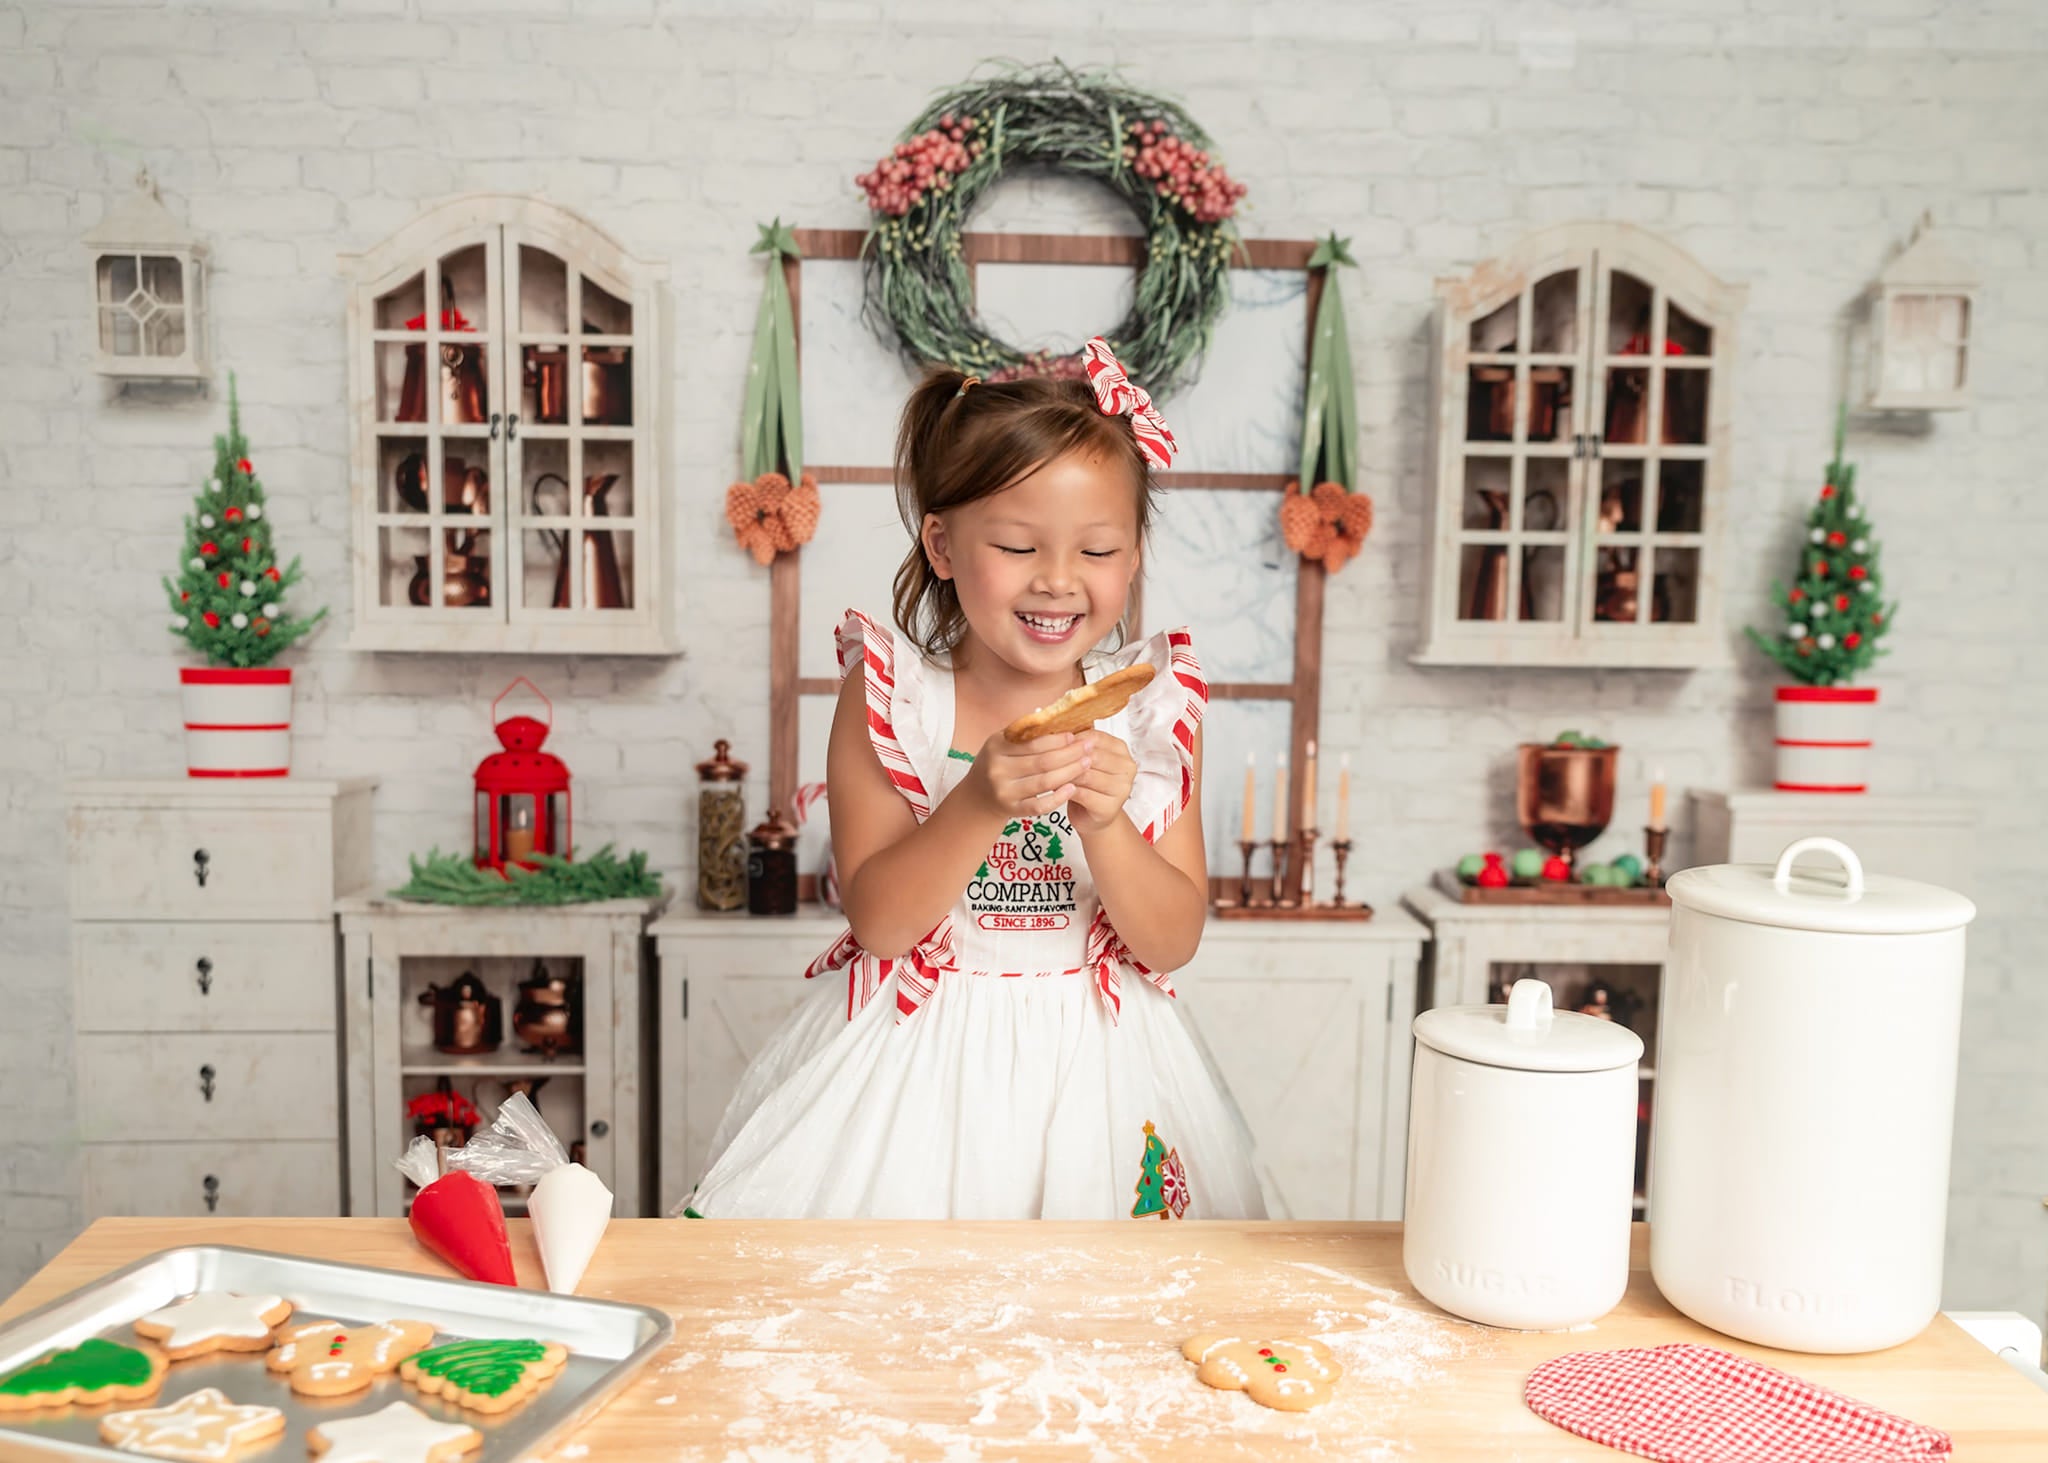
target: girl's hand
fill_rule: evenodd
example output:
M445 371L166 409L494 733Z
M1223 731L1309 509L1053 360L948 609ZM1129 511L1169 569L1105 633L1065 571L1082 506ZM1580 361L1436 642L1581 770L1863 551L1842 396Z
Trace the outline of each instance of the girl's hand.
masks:
M1124 806L1132 792L1137 764L1126 743L1099 728L1079 734L1076 739L1087 753L1089 765L1079 777L1068 802L1070 819L1083 837L1109 827L1114 819L1124 818Z
M1022 744L1008 742L1000 729L983 745L962 788L972 790L977 800L992 814L1004 817L1044 815L1068 802L1091 765L1081 737L1066 733L1047 735Z

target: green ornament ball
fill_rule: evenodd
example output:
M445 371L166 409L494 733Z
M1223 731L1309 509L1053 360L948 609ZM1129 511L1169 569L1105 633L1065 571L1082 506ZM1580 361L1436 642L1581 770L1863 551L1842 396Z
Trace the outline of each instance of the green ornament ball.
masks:
M1643 864L1639 856L1629 853L1617 857L1611 865L1619 872L1625 875L1628 884L1633 885L1640 881L1643 870Z
M1465 856L1459 860L1456 869L1459 878L1467 882L1473 881L1484 866L1483 854L1473 853Z
M1607 886L1614 883L1615 870L1609 864L1594 863L1584 866L1579 873L1579 883L1591 886Z
M1511 863L1511 872L1516 879L1532 881L1540 878L1546 856L1543 850L1535 848L1523 848L1514 853Z
M1579 746L1583 744L1584 739L1581 733L1574 729L1568 729L1558 733L1553 740L1553 744L1557 746Z

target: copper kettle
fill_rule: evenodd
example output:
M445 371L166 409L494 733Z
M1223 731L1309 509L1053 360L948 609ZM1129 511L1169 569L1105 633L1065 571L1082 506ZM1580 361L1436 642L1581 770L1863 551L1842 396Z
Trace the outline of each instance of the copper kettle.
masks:
M420 1004L433 1010L433 1043L437 1051L454 1056L494 1052L502 1043L502 1003L472 971L465 971L446 987L429 986L417 997Z
M535 960L530 976L520 983L513 1021L514 1032L530 1049L549 1057L575 1053L581 1046L581 1008L579 983L566 976L551 973L543 961Z
M450 531L443 556L443 607L481 607L490 604L490 568L488 550L479 545L476 534L459 534ZM434 604L430 554L412 555L416 568L408 587L408 601L415 606L429 607Z

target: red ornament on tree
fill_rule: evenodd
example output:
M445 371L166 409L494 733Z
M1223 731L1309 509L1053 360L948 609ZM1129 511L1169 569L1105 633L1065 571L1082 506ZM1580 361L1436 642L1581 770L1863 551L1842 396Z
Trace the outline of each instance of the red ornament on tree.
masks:
M1848 571L1849 577L1853 580L1861 580L1867 577L1867 570L1862 565L1854 565Z
M1815 576L1825 578L1829 572L1828 560L1823 559L1815 559L1813 572Z
M205 611L201 617L208 628L218 628L220 620L217 614L211 611Z
M231 574L227 572L222 572L217 577L217 583L222 589L226 589L231 586L232 578Z
M274 582L279 581L281 577L279 571L273 566L265 571L264 577Z
M1805 592L1795 587L1788 592L1788 602L1795 604L1802 602L1805 598Z
M1851 602L1849 596L1845 594L1836 595L1835 604L1836 611L1848 611Z
M210 558L218 555L220 551L216 543L210 540L204 542L198 547L202 556Z
M191 596L189 591L180 591L180 599L181 603L185 602L189 602Z
M231 524L241 522L243 515L242 509L237 506L228 506L224 512L225 520Z
M474 774L475 865L503 871L507 862L525 865L536 853L568 857L572 854L570 772L560 758L540 749L551 728L552 702L522 675L493 702L494 727L503 749L484 758ZM520 685L524 685L548 707L548 723L523 715L498 720L496 707Z
M252 551L253 541L252 537L244 537L241 542L241 549L243 554L246 555Z
M238 458L236 464L237 468L244 474L253 474L253 468L249 459L245 458Z
M1832 484L1826 484L1822 489L1819 496L1823 499L1828 499L1834 497L1836 490Z
M1828 533L1826 542L1833 547L1840 547L1847 542L1846 534L1838 530Z
M1862 639L1860 633L1850 632L1844 638L1844 643L1849 649L1854 649L1861 645Z

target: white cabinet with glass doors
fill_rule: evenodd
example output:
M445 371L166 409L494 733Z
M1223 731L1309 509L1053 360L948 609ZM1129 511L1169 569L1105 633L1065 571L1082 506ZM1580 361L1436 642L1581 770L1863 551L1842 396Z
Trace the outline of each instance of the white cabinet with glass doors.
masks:
M1466 276L1439 281L1434 443L1435 517L1429 544L1427 635L1416 660L1422 664L1695 667L1726 656L1719 610L1718 524L1726 494L1735 326L1747 288L1720 281L1677 247L1629 224L1575 223L1543 230Z
M482 194L436 208L366 253L343 257L352 282L349 316L356 619L350 645L356 649L474 652L673 654L671 522L662 486L659 268L632 257L602 231L564 210L528 197Z

